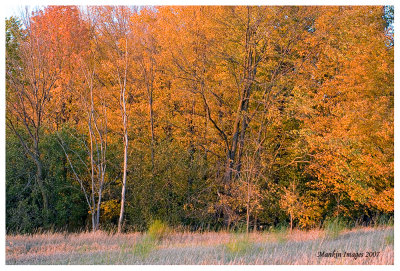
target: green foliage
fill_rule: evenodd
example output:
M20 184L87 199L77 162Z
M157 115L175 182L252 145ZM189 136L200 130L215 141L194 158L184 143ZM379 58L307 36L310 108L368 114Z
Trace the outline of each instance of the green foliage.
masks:
M279 225L270 229L270 232L275 240L279 243L286 243L288 239L289 228L288 227L286 224L282 224L280 225Z
M169 226L165 223L160 220L154 220L150 225L147 232L142 236L140 240L135 243L133 249L133 253L134 255L142 258L146 258L152 251L156 249L158 243L169 234L170 234L171 230Z
M168 225L160 220L155 220L150 225L147 233L150 238L154 240L159 241L166 237L167 235L171 233L171 230Z
M394 219L393 215L391 215L383 213L384 214L379 214L375 215L372 219L375 227L384 226L393 226L394 224Z
M42 144L44 161L44 165L46 170L46 181L47 185L52 191L50 195L51 206L53 207L52 214L55 218L53 222L55 229L76 230L85 227L85 221L87 216L88 208L79 184L74 178L71 169L59 142L57 135L54 133L44 137ZM83 172L84 168L83 165L78 163L79 160L78 155L83 156L84 150L79 142L81 135L75 130L65 126L59 133L63 138L64 142L74 155L71 155L70 158L75 165L78 172Z
M20 42L23 40L24 36L21 23L16 17L11 17L6 20L6 57L7 68L9 68L14 76L16 75L16 66L20 59L18 53ZM9 74L7 74L8 79Z
M327 238L331 239L335 239L339 237L340 233L347 228L347 226L343 219L337 217L335 218L326 220L324 223L324 227L325 233Z
M385 236L385 243L388 245L393 245L394 243L394 232L391 232Z
M231 235L230 241L225 245L226 250L230 256L234 257L238 256L242 256L245 254L250 252L254 247L254 245L249 238L250 237L246 234L240 233L236 233Z
M152 251L156 249L157 245L157 242L155 238L150 235L146 234L137 242L136 242L134 246L132 251L134 255L142 258L146 258Z
M39 189L35 180L35 166L22 150L22 147L19 140L10 133L7 133L6 158L6 225L7 231L12 232L30 233L37 229L53 229L74 231L84 228L87 215L87 206L81 191L80 187L73 178L63 152L54 133L43 137L41 146L43 150L43 164L45 175L44 183L47 191L49 191L49 201L50 213L52 220L47 223L41 210L42 206L41 198ZM75 142L77 134L71 136L72 131L64 131L62 133L71 148L76 147L75 152L80 152L82 151ZM77 159L77 157L73 157L70 159Z

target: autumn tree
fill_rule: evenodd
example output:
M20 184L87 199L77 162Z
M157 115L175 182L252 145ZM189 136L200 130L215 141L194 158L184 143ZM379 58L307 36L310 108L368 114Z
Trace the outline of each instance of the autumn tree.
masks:
M14 17L6 22L6 40L7 162L7 195L14 195L22 188L21 195L7 198L7 206L13 206L7 217L19 212L25 217L35 217L40 207L46 213L62 215L62 203L71 208L73 202L85 213L75 212L78 217L84 216L93 229L117 225L120 233L125 227L143 231L153 219L162 219L172 225L183 225L194 229L235 227L245 224L249 232L250 227L287 225L304 228L317 227L326 219L337 217L351 220L368 219L381 214L393 217L394 185L394 116L394 53L393 9L389 7L237 6L162 6L156 7L96 6L79 8L74 6L48 6L24 18L22 26ZM56 187L68 184L79 191L65 193ZM11 218L9 224L14 229L20 220ZM24 226L29 231L42 224L35 220L32 227ZM31 203L30 214L23 209ZM85 203L84 207L77 203L77 199Z
M304 122L303 132L308 143L309 152L312 158L307 170L319 179L312 184L313 190L330 192L334 205L334 215L350 216L353 209L372 208L388 212L393 211L393 77L393 48L386 45L382 7L334 7L325 9L315 22L315 36L324 41L319 47L318 52L308 64L310 81L299 86L299 92L295 95L301 99L304 106L299 106Z
M73 48L77 48L77 52L73 55L75 63L75 68L68 71L69 84L63 86L62 90L68 89L73 98L73 105L76 111L74 117L80 132L87 135L86 139L80 139L80 147L85 150L85 155L79 155L78 165L73 163L71 157L78 154L71 152L71 148L65 143L65 139L58 133L58 138L73 174L74 178L79 184L84 195L90 211L92 230L95 231L99 229L101 208L103 197L103 192L107 179L107 168L109 163L107 159L107 155L109 136L109 124L108 115L109 101L111 96L100 79L101 63L100 59L101 45L98 40L97 17L88 9L84 15L78 11L76 21L84 18L86 21L81 23L80 39L71 40ZM77 170L79 164L83 164L87 170L83 172ZM82 44L81 39L89 42Z
M48 198L41 154L40 144L44 129L51 115L49 102L55 100L54 93L57 87L64 67L65 57L61 44L64 33L62 28L71 18L69 13L64 13L64 8L56 7L50 7L42 11L38 11L31 14L27 11L23 19L24 31L14 35L10 46L8 51L9 55L7 69L7 113L7 127L17 135L25 151L36 164L36 181L41 192L42 196L43 211L46 217L48 213ZM20 129L24 130L29 137L24 138ZM18 56L12 56L16 49ZM59 28L53 26L58 24Z
M127 7L119 6L109 6L105 7L94 7L92 12L96 13L98 26L98 40L101 45L97 48L101 51L102 63L102 68L101 82L109 93L114 93L115 89L119 93L115 95L120 111L121 121L116 123L121 123L123 143L123 158L122 181L120 214L118 224L118 232L122 231L123 220L124 216L125 200L128 166L128 149L129 145L128 132L128 123L129 105L127 100L129 92L133 92L135 89L132 84L136 83L132 79L131 65L132 57L131 55L134 49L130 40L131 34L130 19L135 10Z

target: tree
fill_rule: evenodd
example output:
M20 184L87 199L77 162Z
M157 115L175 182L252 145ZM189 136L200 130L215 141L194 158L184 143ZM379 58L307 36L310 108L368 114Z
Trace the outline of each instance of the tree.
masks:
M302 111L304 124L303 133L307 141L311 160L307 170L319 179L313 184L315 190L329 191L335 206L335 215L351 216L352 211L362 208L374 208L391 212L393 195L393 90L393 49L385 45L385 35L382 7L352 8L336 7L327 9L315 22L315 35L325 41L319 48L312 62L308 63L311 79L305 88L303 94L298 93L307 111Z
M296 185L295 181L292 181L289 186L290 187L284 187L282 196L280 200L280 206L289 214L290 220L290 231L294 230L293 229L293 222L296 217L298 217L298 215L301 211L301 203L299 199L299 196L296 190Z
M57 50L58 44L52 40L57 33L49 28L49 24L53 16L57 15L57 10L49 9L44 12L37 12L30 15L26 12L24 22L25 34L20 30L16 29L17 25L15 21L10 27L9 37L14 37L8 39L9 43L7 52L10 53L7 66L7 93L6 97L7 105L6 123L8 128L17 135L25 151L35 163L36 167L36 181L41 192L44 217L48 217L48 197L44 182L45 178L43 170L43 165L41 154L40 143L44 124L47 120L49 102L51 98L51 93L54 91L58 77L61 72L63 59L62 52ZM27 138L24 138L19 129L20 127L26 131Z
M79 50L79 54L75 54L76 68L70 71L69 77L73 86L70 90L75 99L76 121L80 123L78 126L82 132L87 134L87 142L81 139L81 148L86 150L86 156L79 156L79 163L83 163L88 172L78 174L77 165L73 163L71 158L70 149L61 136L57 135L71 169L74 173L74 177L79 184L86 199L91 214L92 230L95 231L99 229L101 207L104 186L107 178L107 168L108 132L109 128L108 119L108 102L110 95L98 79L99 78L100 54L100 46L97 41L96 34L96 18L88 10L86 14L86 23L81 26L85 28L85 31L81 31L80 39L90 41L85 44L81 44L79 40L73 40L73 46ZM89 188L87 185L87 178L89 181ZM85 157L89 158L87 163Z
M99 40L102 44L103 61L103 72L108 76L107 91L112 93L116 87L119 92L119 98L118 100L121 113L121 117L123 144L123 158L122 181L120 213L118 224L118 232L122 231L125 204L125 200L128 166L128 149L129 145L128 134L128 114L129 110L127 101L128 91L132 91L133 87L129 85L133 81L128 81L131 76L131 56L132 51L130 39L131 32L130 19L134 10L127 7L118 6L96 7L93 11L97 13L99 26Z
M290 227L312 228L333 217L367 220L379 214L393 216L394 186L394 133L393 128L394 78L393 9L389 7L203 6L169 6L153 7L97 6L82 8L71 6L48 6L26 17L23 26L14 17L6 21L7 152L9 165L7 169L7 226L14 230L18 224L27 232L39 227L58 227L63 223L62 214L85 218L94 231L116 224L120 233L128 226L141 231L154 219L164 220L172 225L214 229L236 227L245 222L246 229L290 223ZM83 212L71 212L74 205ZM41 217L48 217L49 221L41 223Z

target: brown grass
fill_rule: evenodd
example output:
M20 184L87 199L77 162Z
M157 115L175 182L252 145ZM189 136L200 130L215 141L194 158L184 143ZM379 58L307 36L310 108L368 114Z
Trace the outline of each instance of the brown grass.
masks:
M281 232L263 232L251 233L247 236L225 232L209 232L203 233L181 232L171 233L160 241L148 239L148 236L140 233L116 234L109 234L104 232L72 234L55 233L27 235L12 235L6 236L6 264L13 264L377 264L392 265L394 260L393 227L382 227L380 228L361 228L343 231L337 238L328 238L323 230L301 231L295 230L291 233L285 231ZM365 255L355 259L351 257L316 257L319 251L331 252L335 250L337 252L361 252ZM379 251L379 257L365 257L366 252Z

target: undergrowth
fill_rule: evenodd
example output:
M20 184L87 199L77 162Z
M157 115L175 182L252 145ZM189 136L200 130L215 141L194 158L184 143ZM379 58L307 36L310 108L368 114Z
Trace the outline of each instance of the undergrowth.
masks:
M162 241L162 239L169 235L172 231L168 225L163 222L159 220L155 220L149 227L147 232L143 236L133 247L133 251L132 251L134 255L139 257L144 258L148 257L151 252L157 249L157 245Z

